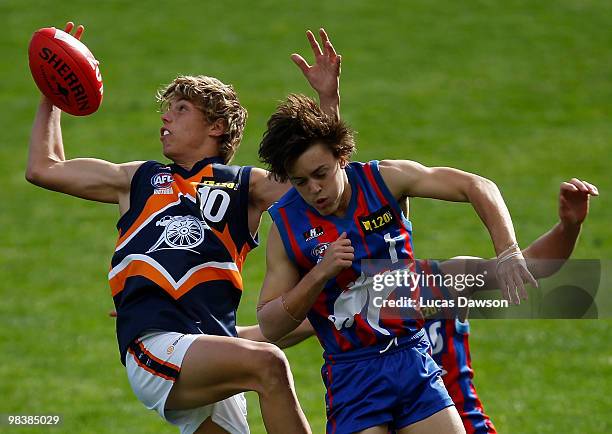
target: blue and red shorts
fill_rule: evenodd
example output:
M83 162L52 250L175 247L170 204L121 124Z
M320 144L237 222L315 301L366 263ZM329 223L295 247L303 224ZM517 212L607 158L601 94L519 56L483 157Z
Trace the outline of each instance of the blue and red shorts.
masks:
M429 354L429 344L422 329L415 336L391 339L387 345L372 346L335 355L324 354L325 362L322 368L322 377L327 390L326 396L327 414L327 434L345 434L354 433L374 426L387 425L389 430L400 429L424 419L454 404L447 391L441 378L441 370Z

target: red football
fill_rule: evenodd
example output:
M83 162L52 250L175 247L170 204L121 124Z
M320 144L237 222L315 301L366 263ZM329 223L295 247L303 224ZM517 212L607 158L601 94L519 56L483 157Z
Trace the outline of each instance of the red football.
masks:
M63 111L78 116L88 115L96 111L101 104L103 91L103 84L98 62L88 48L81 42L71 35L61 30L52 27L41 29L35 32L30 42L29 49L29 64L32 75L39 89L58 107Z

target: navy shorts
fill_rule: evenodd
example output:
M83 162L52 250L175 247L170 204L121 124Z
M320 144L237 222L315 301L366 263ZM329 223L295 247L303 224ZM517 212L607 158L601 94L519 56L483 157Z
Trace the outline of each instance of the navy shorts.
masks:
M424 419L454 404L447 391L441 378L441 370L429 354L429 344L422 329L415 336L390 340L387 345L373 346L335 355L325 355L326 360L322 368L322 376L326 387L327 427L327 434L345 434L354 433L374 426L387 425L389 430L397 430Z

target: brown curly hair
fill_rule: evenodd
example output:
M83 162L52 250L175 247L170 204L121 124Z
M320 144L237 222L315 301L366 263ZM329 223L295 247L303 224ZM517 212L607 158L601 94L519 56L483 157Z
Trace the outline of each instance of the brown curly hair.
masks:
M259 149L259 157L261 161L267 164L269 170L278 181L284 182L289 179L288 171L295 162L310 146L320 143L328 147L334 156L345 163L349 161L351 156L355 150L354 133L346 123L324 113L314 100L303 95L295 94L290 94L285 101L280 104L275 112L267 122L267 129L263 136Z
M247 110L241 106L236 93L231 85L227 85L215 78L201 75L196 76L178 76L169 84L158 91L156 97L162 111L172 99L185 99L192 103L201 110L209 124L222 119L226 126L226 131L220 138L219 154L224 160L225 164L229 164L234 156L240 144L247 119Z

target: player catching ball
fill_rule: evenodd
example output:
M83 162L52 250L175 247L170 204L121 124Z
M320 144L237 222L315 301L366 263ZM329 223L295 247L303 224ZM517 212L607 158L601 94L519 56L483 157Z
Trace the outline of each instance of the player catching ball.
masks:
M121 362L126 365L129 381L137 397L147 408L156 410L164 419L180 427L182 433L249 433L243 391L254 390L258 395L265 426L269 433L310 433L310 428L296 398L292 376L285 356L277 346L236 338L235 317L243 286L241 271L247 253L257 245L256 237L262 213L287 190L289 186L273 181L263 169L229 165L240 144L247 115L232 87L214 78L203 76L179 76L157 94L162 108L160 135L163 155L172 162L136 161L119 164L92 158L66 159L60 122L61 111L43 96L32 128L26 177L28 181L47 189L94 201L118 204L120 217L117 225L119 236L111 263L109 279L117 314L117 333ZM297 55L292 56L319 95L321 106L332 117L338 117L340 59L322 29L323 50L309 31L308 36L317 61L311 68ZM75 34L78 39L84 30L80 25ZM66 32L70 33L74 26L68 22Z

